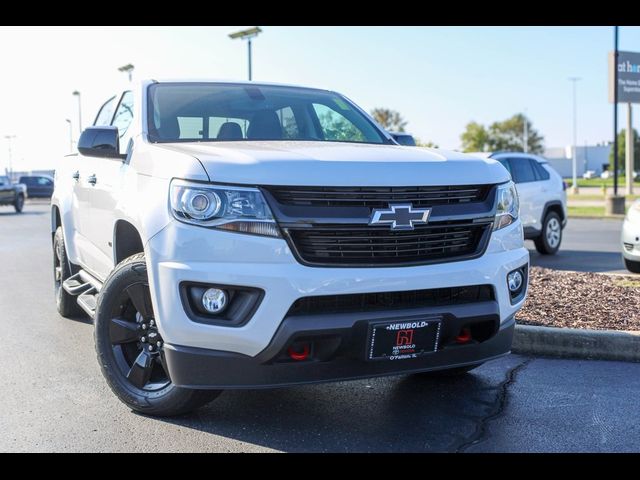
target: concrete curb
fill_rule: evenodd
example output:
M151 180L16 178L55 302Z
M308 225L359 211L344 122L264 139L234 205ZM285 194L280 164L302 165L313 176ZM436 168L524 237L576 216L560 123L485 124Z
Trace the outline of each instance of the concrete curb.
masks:
M610 360L634 362L640 362L640 332L634 331L593 330L522 325L516 325L512 351L519 354L597 360Z

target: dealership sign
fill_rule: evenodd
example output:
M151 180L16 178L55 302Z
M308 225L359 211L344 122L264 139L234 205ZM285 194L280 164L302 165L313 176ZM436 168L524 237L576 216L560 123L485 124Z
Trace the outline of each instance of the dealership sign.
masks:
M640 103L640 53L619 51L617 64L618 82L618 103ZM609 53L609 101L613 103L613 97L614 57L613 51Z

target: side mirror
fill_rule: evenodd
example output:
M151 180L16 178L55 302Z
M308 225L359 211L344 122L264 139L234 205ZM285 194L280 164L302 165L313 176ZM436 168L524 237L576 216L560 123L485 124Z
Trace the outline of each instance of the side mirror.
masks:
M417 146L414 138L411 134L396 132L388 132L392 137L398 144L406 146Z
M111 126L93 126L85 129L80 136L78 143L78 150L82 155L96 157L125 159L125 155L120 155L119 142L119 135L117 127Z

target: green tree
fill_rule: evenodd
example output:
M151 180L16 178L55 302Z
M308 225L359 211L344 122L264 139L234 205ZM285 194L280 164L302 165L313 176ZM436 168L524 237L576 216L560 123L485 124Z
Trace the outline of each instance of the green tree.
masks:
M618 160L620 169L624 170L626 155L626 129L622 129L618 135ZM640 137L636 129L633 129L634 145L634 170L637 172L640 168ZM609 162L613 171L613 148L610 149Z
M440 147L432 141L428 141L424 142L420 139L418 137L414 137L415 143L416 141L416 146L423 147L432 148L436 149Z
M464 151L523 151L525 124L527 125L527 140L528 152L533 153L542 153L544 149L543 136L538 131L533 128L531 121L522 114L516 114L506 120L492 123L488 128L476 122L469 122L461 136L462 146Z
M404 132L407 121L406 122L398 111L385 108L374 108L370 113L373 118L384 128L389 131Z
M501 122L494 122L489 128L489 134L491 146L491 150L497 151L501 150L518 151L523 150L525 121L527 126L527 140L528 152L533 153L542 153L544 150L543 138L533 127L531 121L522 114L517 114L506 120Z
M463 151L467 152L480 151L485 151L489 149L489 134L487 130L483 125L473 121L466 125L465 130L462 134L461 137Z

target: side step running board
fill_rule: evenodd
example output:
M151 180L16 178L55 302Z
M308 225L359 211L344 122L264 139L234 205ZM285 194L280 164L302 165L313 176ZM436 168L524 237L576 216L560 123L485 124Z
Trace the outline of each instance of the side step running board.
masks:
M97 303L97 296L102 287L102 283L90 274L83 270L80 271L63 282L62 286L65 291L69 294L77 297L77 304L93 319L95 315L95 311Z
M78 296L77 301L78 305L93 319L95 317L95 313L97 302L97 297L96 299L97 293L93 287L87 291Z

